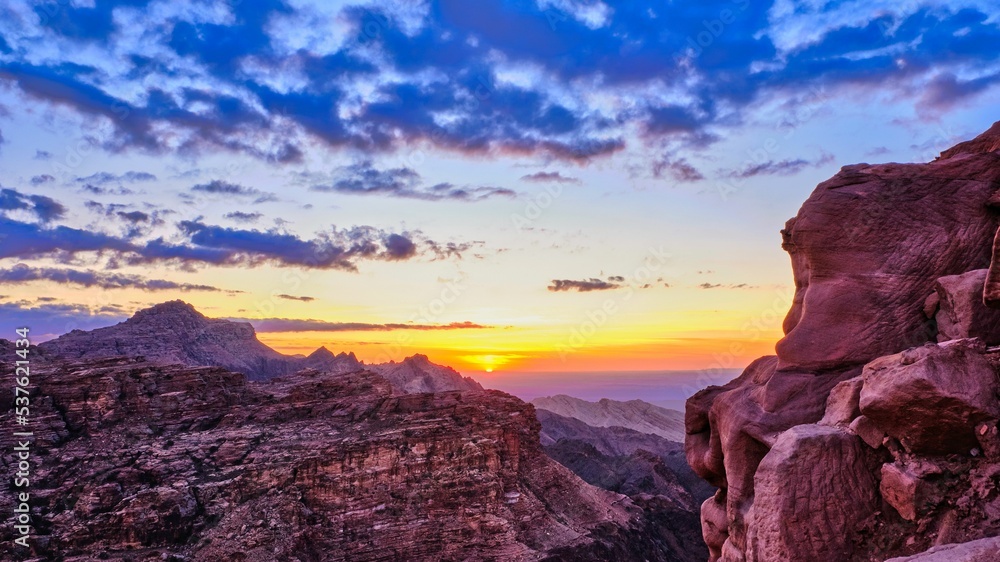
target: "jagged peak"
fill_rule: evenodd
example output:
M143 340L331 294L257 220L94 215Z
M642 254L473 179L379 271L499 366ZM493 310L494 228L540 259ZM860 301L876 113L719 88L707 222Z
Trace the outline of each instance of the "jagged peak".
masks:
M324 346L321 346L318 348L308 356L309 359L326 358L336 357L329 349Z

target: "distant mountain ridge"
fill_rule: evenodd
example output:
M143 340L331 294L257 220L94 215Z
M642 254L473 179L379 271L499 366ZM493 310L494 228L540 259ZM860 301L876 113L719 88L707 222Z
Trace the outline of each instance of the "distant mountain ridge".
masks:
M70 360L94 359L125 356L143 357L149 361L162 364L177 364L191 367L216 366L245 374L249 380L262 381L308 369L338 374L369 370L384 376L398 393L437 392L455 390L482 390L481 385L449 368L434 364L424 355L416 355L400 361L367 366L351 352L335 354L322 346L306 357L285 355L260 342L251 323L209 318L184 301L173 300L140 310L127 320L115 325L89 331L75 330L40 345L40 349L47 353Z
M674 442L684 443L684 413L664 408L639 400L619 401L607 399L602 399L597 402L592 402L565 395L554 396L536 398L530 401L536 408L579 420L591 426L600 428L615 427L622 427L648 434L656 435Z

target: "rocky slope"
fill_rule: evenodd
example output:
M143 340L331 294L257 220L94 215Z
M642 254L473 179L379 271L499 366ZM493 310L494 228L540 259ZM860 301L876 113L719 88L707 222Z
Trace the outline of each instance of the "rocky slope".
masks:
M684 441L684 413L660 407L640 400L620 401L605 399L595 402L591 402L565 395L556 396L535 398L531 402L536 408L546 410L562 416L578 419L591 426L598 427L623 427L643 433L656 435L679 443Z
M929 164L846 165L836 176L820 184L782 232L784 248L790 253L796 293L775 355L756 360L732 383L699 392L686 403L686 453L692 468L720 490L701 506L704 535L713 561L881 561L894 556L913 556L912 560L986 560L974 540L1000 535L1000 466L998 353L987 346L1000 343L1000 311L987 309L983 302L1000 303L1000 269L1000 245L994 245L1000 184L1000 123L976 140L956 146ZM965 546L942 549L942 545L967 542Z
M34 432L31 492L34 554L38 559L81 560L325 561L442 560L698 560L706 555L695 546L698 537L670 528L669 519L645 516L677 509L654 497L631 499L587 485L543 454L538 440L539 426L531 406L496 390L397 395L385 378L367 371L339 374L310 370L264 382L247 382L244 376L219 367L170 366L127 357L57 361L37 357L32 366L32 421L27 428ZM12 542L13 526L0 526L0 559L23 559ZM0 394L0 424L12 428L12 394ZM12 481L8 480L0 510L10 514L14 508ZM0 447L11 451L12 433L1 432ZM2 471L12 474L12 457L4 454ZM7 361L2 376L11 377Z
M179 300L166 302L136 312L132 318L113 326L87 331L76 330L40 345L45 352L74 360L116 357L143 357L152 362L193 366L218 366L247 375L250 380L264 380L293 373L303 369L313 369L333 373L349 373L368 368L386 377L398 393L411 393L459 390L482 390L481 386L470 378L463 377L450 368L434 364L424 355L415 355L402 361L366 366L351 353L334 354L323 346L306 357L284 355L272 349L257 339L254 329L250 324L206 317L189 304Z

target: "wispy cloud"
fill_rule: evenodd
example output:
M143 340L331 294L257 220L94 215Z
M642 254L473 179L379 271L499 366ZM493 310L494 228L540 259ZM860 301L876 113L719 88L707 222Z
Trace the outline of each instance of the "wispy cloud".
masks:
M165 291L169 290L219 292L223 290L216 287L202 284L181 283L160 279L149 279L138 275L58 268L32 267L20 264L12 268L0 269L0 283L11 284L23 284L40 281L45 281L105 289L122 289L131 288L149 291Z
M479 201L496 197L515 197L517 192L506 188L482 186L457 186L451 183L439 183L432 185L425 185L419 173L408 167L381 169L375 168L370 160L338 168L331 182L315 184L310 188L314 191L365 195L378 195L434 201L446 200L469 201Z
M581 280L571 280L561 279L552 280L547 289L552 292L566 292L570 291L585 292L609 290L618 289L623 287L624 278L620 276L612 276L606 281L597 278L593 278Z
M385 331L407 330L426 331L439 331L481 329L488 329L493 327L470 322L456 322L445 324L387 323L332 322L320 320L304 319L268 318L263 319L245 318L233 318L232 320L252 323L257 332L298 332L309 331L332 332Z

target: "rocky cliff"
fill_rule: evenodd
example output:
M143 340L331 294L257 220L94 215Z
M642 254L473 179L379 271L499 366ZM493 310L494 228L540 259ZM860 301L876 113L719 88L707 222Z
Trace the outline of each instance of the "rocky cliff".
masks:
M1000 535L1000 456L997 351L987 346L1000 343L1000 312L985 306L1000 301L1000 249L995 246L1000 198L1000 123L975 140L958 145L928 164L846 165L837 175L819 185L782 232L783 246L790 254L796 291L775 355L756 360L732 383L704 390L688 400L686 415L686 455L693 469L720 490L701 506L703 532L713 561L881 561L894 556L914 556L912 560L997 560L997 543L969 542ZM991 558L974 558L984 548L993 548ZM968 542L967 548L943 546Z
M248 382L244 376L219 367L170 366L133 358L54 360L38 356L32 366L32 491L33 557L64 560L340 561L415 560L698 560L704 555L685 549L688 538L670 530L669 518L647 518L657 498L637 500L590 486L542 453L533 406L495 390L397 395L384 377L367 371L339 374L311 370L263 382ZM13 526L0 526L0 559L24 559L12 542ZM0 424L13 428L13 397L7 392L0 399ZM11 481L0 498L0 511L14 512ZM12 433L1 433L0 447L11 451ZM12 456L3 455L4 474L13 473ZM675 508L660 505L659 514Z

